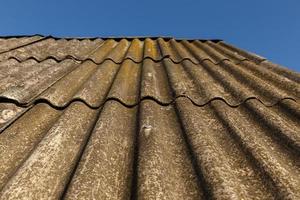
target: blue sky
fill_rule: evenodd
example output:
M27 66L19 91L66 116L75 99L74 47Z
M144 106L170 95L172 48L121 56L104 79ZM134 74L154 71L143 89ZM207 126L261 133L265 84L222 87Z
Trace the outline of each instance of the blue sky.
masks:
M222 39L237 46L259 54L277 63L287 66L291 69L300 72L300 18L300 0L251 0L247 1L241 0L181 0L153 0L149 1L143 0L108 0L104 1L90 0L54 0L50 1L42 0L8 0L1 2L0 13L0 35L41 34L59 36L170 36L181 38L213 38Z

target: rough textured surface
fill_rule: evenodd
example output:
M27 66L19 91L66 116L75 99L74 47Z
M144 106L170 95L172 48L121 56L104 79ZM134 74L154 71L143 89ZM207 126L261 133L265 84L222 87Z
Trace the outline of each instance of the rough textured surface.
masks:
M81 103L74 102L63 111L57 110L44 103L37 104L14 122L0 134L0 189L0 199L38 199L45 198L54 199L61 197L68 199L127 199L131 197L142 199L198 199L212 197L218 199L300 199L300 169L300 136L300 108L299 104L291 100L284 100L272 107L266 107L257 100L250 100L235 109L218 99L202 107L196 106L187 98L181 97L169 106L162 106L151 100L144 100L137 106L129 108L114 100L106 102L104 106L98 109L92 109Z
M0 193L0 199L40 199L51 198L56 199L61 196L64 189L64 185L68 182L69 177L74 168L93 126L96 116L97 111L91 109L80 103L74 103L69 107L51 128L36 145L33 150L34 150L18 168L13 175L7 182ZM10 155L15 156L17 147L12 150L13 151ZM30 139L23 135L22 142L29 140ZM24 147L19 143L18 148ZM8 134L4 133L0 136L5 136ZM32 135L27 136L32 138Z
M10 51L23 46L29 45L42 39L44 37L38 36L33 36L31 37L18 37L20 38L13 37L5 39L6 38L0 38L0 53L2 53Z
M5 127L5 125L9 124L15 119L27 110L26 108L19 107L12 103L0 103L0 131L4 129Z
M101 112L100 116L82 156L82 158L70 184L69 188L66 195L66 199L129 199L131 190L131 184L133 175L134 147L136 128L136 108L127 108L116 102L112 101L113 102L107 102Z
M170 104L170 106L163 107L150 100L145 100L140 105L140 117L138 137L139 150L138 163L138 192L137 196L141 199L192 199L203 198L202 190L197 183L198 181L196 174L191 162L191 158L189 154L188 149L185 143L183 133L180 126L179 120L176 115L174 108Z
M151 98L162 104L170 103L180 96L185 96L197 105L202 106L215 99L222 99L231 106L238 106L250 98L259 99L264 105L271 106L283 99L291 99L298 100L300 96L300 75L275 65L256 55L246 52L221 41L208 41L167 40L162 38L154 39L122 39L118 40L110 39L64 39L44 38L35 42L30 43L0 54L0 98L26 106L30 106L36 102L45 101L56 107L65 107L75 100L79 100L94 108L102 106L107 99L116 99L128 106L137 105L143 98ZM3 38L3 43L10 43Z
M300 75L270 62L260 56L244 51L222 41L198 40L191 41L159 38L83 39L65 39L37 36L0 38L0 200L21 199L179 199L300 199L300 107L299 103L300 89Z

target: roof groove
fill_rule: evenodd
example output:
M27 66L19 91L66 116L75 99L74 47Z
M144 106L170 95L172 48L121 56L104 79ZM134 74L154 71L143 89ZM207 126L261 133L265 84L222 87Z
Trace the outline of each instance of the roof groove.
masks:
M270 81L275 85L275 83L277 87L281 87L281 89L288 89L292 91L294 90L296 91L298 86L296 85L300 83L300 82L297 83L296 81L292 80L290 80L270 70L271 69L260 67L259 69L259 65L256 65L248 61L241 62L239 65L245 70L246 70L250 73L251 73L261 79L266 79ZM282 84L282 82L289 82L289 84Z
M26 160L30 155L33 150L42 139L43 137L43 132L46 133L51 127L54 123L53 118L59 116L55 111L45 105L40 104L40 105L35 106L30 109L18 120L13 124L17 126L25 120L32 120L35 122L32 127L24 127L24 129L19 131L14 126L10 126L3 130L11 130L18 133L15 137L12 138L8 135L4 135L0 134L1 139L0 142L3 146L5 151L0 151L1 154L5 153L9 153L13 150L8 148L8 146L3 144L9 141L13 144L21 142L18 147L14 149L14 158L6 161L6 166L1 169L2 175L0 178L0 194L3 188L16 172ZM22 141L22 139L17 135L21 135L25 131L30 131L36 123L40 125L37 128L36 132L28 137L26 141ZM46 109L48 112L38 118L35 121L33 113L38 114L39 109ZM46 119L50 120L45 124L41 123L41 121ZM32 141L32 138L37 139L37 141ZM33 143L30 145L28 145L29 142ZM22 160L20 158L23 156ZM1 156L4 158L4 155Z
M291 177L287 178L284 174L293 174L294 171L297 178L297 169L296 165L291 165L291 161L286 157L280 158L273 154L279 154L284 152L283 150L279 151L274 151L277 147L274 145L270 146L272 151L268 150L269 146L262 144L270 142L268 136L273 141L274 136L273 132L267 132L271 135L261 135L261 132L256 132L256 138L252 137L250 132L253 132L249 129L247 132L243 133L243 128L241 127L247 124L243 124L238 128L232 120L237 120L238 116L234 119L229 119L231 118L224 114L220 107L214 106L216 112L232 131L231 133L240 140L239 143L245 148L247 152L251 154L252 156L260 166L271 178L279 191L281 198L288 197L296 199L300 195L297 191L297 187L299 186L299 179ZM285 159L278 166L274 165L275 159ZM250 112L256 112L253 114L258 115L256 108L252 107ZM273 122L271 126L267 125L272 130L279 128L274 127L275 123ZM294 163L297 162L297 157L298 156L294 155ZM270 125L270 118L265 118ZM261 114L259 119L256 116L255 120L262 120L261 119ZM277 140L280 146L283 142ZM286 153L285 156L291 155L293 154ZM251 101L246 107L252 104ZM286 166L279 166L284 164ZM298 153L299 156L299 150Z
M207 41L206 44L207 44L211 47L213 48L220 53L225 55L229 57L230 58L232 58L228 60L235 60L235 63L244 62L242 61L250 60L240 55L235 52L233 52L222 46L216 44L216 43L209 41Z
M204 173L203 175L203 170L201 170L200 165L201 165L199 160L197 156L197 152L195 152L195 147L193 147L192 138L191 139L188 135L188 131L185 126L183 121L183 117L181 113L179 108L180 108L176 102L174 105L174 109L176 113L179 123L180 127L182 131L182 135L184 139L185 143L189 153L193 168L194 168L198 181L199 187L202 191L202 198L205 199L211 199L213 198L213 194L210 187L209 181L206 179Z
M253 53L251 53L236 47L232 45L225 43L227 42L221 41L217 43L224 47L237 53L241 54L241 55L246 57L248 59L255 62L256 63L260 63L266 60L266 58L264 58Z
M7 191L19 188L27 188L27 184L22 177L27 176L32 177L29 169L28 168L49 163L48 168L55 166L54 171L47 171L47 168L41 169L35 172L41 177L40 182L36 182L36 187L32 187L31 193L32 192L48 185L47 178L49 173L56 172L63 170L63 173L58 173L52 177L52 180L57 180L58 185L51 190L48 191L53 198L58 198L60 195L66 183L67 179L75 164L83 145L87 138L94 120L95 120L96 112L80 104L74 104L66 110L58 119L48 132L47 130L45 136L38 144L34 151L30 155L23 165L19 168L14 177L11 178L0 193L0 199L5 197L7 195ZM65 134L60 131L66 126L73 133ZM72 149L65 150L68 145ZM78 122L71 125L69 124L75 121ZM63 158L64 162L60 162L60 158ZM84 120L83 120L79 117L84 117ZM65 121L66 117L69 120ZM34 158L40 158L37 160ZM18 193L14 194L18 196ZM58 154L57 152L62 152Z
M278 88L275 89L273 86L266 82L266 79L263 79L255 76L245 70L238 65L233 66L232 64L228 62L224 62L221 66L225 68L225 70L229 71L232 75L236 77L236 79L242 83L243 83L259 93L263 94L261 95L271 96L269 97L279 96L283 96L288 95L283 91L282 91ZM277 94L276 94L272 91L276 91ZM263 85L266 87L261 87Z
M299 84L300 82L300 74L296 72L294 72L288 69L276 64L272 63L271 62L266 60L266 61L261 62L261 66L266 68L273 72L279 74L277 75L283 76L293 81L294 81Z
M294 126L292 128L292 122L280 121L280 117L274 112L270 111L267 111L261 107L258 107L257 105L250 102L245 104L246 108L247 108L253 113L260 118L260 120L272 130L273 134L279 138L281 143L284 143L289 147L294 150L295 154L299 156L300 156L300 138L295 131L297 130L293 130ZM274 123L269 120L272 119L276 119L273 121L277 121L277 123ZM290 122L291 126L288 126Z
M133 122L137 125L134 131L133 142L133 153L132 160L133 158L132 165L132 172L131 174L132 176L130 184L131 189L130 190L130 199L138 199L138 195L139 183L138 179L140 168L139 161L141 157L140 154L140 147L141 143L140 138L140 134L144 128L150 128L146 125L147 126L142 126L141 119L142 118L141 111L141 106L142 108L141 101L137 104L136 113L136 120ZM141 95L142 82L141 81L142 77L140 76L139 75L140 82L139 80L138 89L138 93L137 98L140 99ZM143 68L140 69L140 74L144 73L143 72ZM118 71L115 78L117 78ZM142 53L144 57L144 51ZM119 70L122 68L120 66ZM116 80L114 79L113 83ZM145 49L145 44L144 47Z
M249 160L252 166L257 168L261 170L257 171L262 178L263 178L266 185L272 189L270 190L276 191L276 195L281 192L279 187L277 187L275 181L274 183L274 179L270 175L266 169L265 171L265 166L261 164L261 160L256 159L255 155L253 155L253 149L249 148L243 137L245 135L240 135L241 133L238 126L237 128L232 122L231 124L230 118L228 121L228 118L224 112L220 113L217 113L221 110L218 106L214 105L212 108L217 117L226 127L229 131L229 135L232 139L236 141L237 144L242 150Z
M204 177L208 183L208 187L212 193L212 197L217 199L240 198L243 196L250 196L249 192L258 196L261 191L265 195L265 198L270 198L271 192L259 185L264 177L257 177L256 168L252 169L250 164L245 160L246 156L242 156L242 153L235 142L231 139L226 127L218 118L214 118L215 113L213 112L212 105L208 106L208 110L204 112L199 109L195 110L195 114L191 114L188 112L193 112L194 107L186 105L184 102L178 102L181 117L184 121L184 125L187 129L188 136L189 136L199 161L199 165L204 174ZM260 191L251 191L251 187L257 188L260 187ZM243 182L243 177L248 173L248 180ZM237 188L241 187L242 192ZM245 165L249 167L244 168ZM196 112L200 112L197 115ZM242 188L247 188L246 190Z
M17 166L16 168L11 170L7 169L5 170L10 171L9 176L5 177L6 178L1 177L2 179L0 181L0 193L1 193L4 187L8 184L9 180L13 178L17 172L30 156L34 151L37 147L40 142L42 141L46 134L42 134L38 139L31 147L32 147L25 155L21 161L20 159L18 163L17 161ZM51 126L47 126L49 127L45 129L44 132L45 133L50 130ZM32 107L25 111L22 115L29 111L32 112L29 110L33 108L33 106L32 105ZM10 126L7 126L8 127L4 127L4 129L1 129L2 127L0 129L0 133ZM52 124L50 121L50 125L53 125L55 122L52 121ZM14 120L16 120L21 117L21 116L16 119ZM13 123L13 122L9 124L10 125ZM59 119L58 117L57 121ZM63 110L62 113L64 112ZM3 180L4 179L4 182Z
M65 199L65 197L69 188L69 187L79 165L80 161L81 160L88 145L90 141L90 139L92 135L93 131L95 128L100 117L102 110L103 109L99 109L99 110L96 115L95 119L92 125L91 124L91 129L87 133L86 141L84 141L84 144L83 144L78 156L77 160L75 162L75 166L74 164L73 170L71 170L70 174L66 183L64 186L64 188L60 195L59 199Z

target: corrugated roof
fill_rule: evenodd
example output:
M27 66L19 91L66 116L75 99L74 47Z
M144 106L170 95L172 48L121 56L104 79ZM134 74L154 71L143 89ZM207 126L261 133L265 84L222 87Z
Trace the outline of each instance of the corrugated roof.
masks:
M270 62L264 58L237 48L222 41L204 40L181 40L161 38L104 39L98 38L66 39L38 36L0 38L0 164L0 199L131 199L300 199L300 107L298 101L300 94L300 75Z
M300 93L299 85L300 79L299 74L293 73L285 73L264 66L273 66L268 61L256 55L245 52L223 42L202 41L177 41L173 39L166 41L161 38L153 40L148 38L142 40L138 39L104 40L98 39L90 40L86 39L78 40L74 39L70 40L49 38L44 38L34 43L0 54L0 66L2 70L0 88L0 97L11 100L26 106L41 100L47 100L52 106L63 107L76 99L81 100L91 107L99 107L108 99L117 99L127 106L137 105L143 98L150 97L162 104L168 104L180 96L185 96L198 105L203 105L216 98L222 99L232 106L236 106L250 98L260 99L265 105L273 105L282 99L290 98L296 100Z

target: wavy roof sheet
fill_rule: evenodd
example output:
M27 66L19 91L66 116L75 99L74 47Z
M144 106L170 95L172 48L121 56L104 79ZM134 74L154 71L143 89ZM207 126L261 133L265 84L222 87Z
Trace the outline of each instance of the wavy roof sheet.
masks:
M0 164L0 199L59 199L211 199L300 199L300 107L298 102L300 94L300 75L270 62L266 59L238 48L219 40L178 40L170 38L96 38L66 39L38 36L0 38Z

